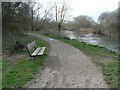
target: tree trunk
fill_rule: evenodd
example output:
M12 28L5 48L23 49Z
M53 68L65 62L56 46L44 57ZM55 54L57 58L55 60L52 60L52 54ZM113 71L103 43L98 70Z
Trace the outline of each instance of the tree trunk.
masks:
M61 31L61 25L58 25L58 30L60 34Z
M33 32L34 30L34 22L33 18L34 12L33 14L33 9L31 7L31 28Z
M32 23L31 26L32 31L34 31L34 27Z

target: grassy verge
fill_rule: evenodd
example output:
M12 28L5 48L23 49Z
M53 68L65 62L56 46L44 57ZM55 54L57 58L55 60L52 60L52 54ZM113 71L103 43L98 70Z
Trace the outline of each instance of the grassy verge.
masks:
M2 68L2 87L5 88L15 88L22 87L29 81L34 78L35 74L39 71L40 67L44 65L45 58L47 57L49 44L42 40L36 38L32 36L25 35L21 38L21 42L25 44L29 43L33 41L36 41L37 46L45 46L47 47L45 52L44 55L37 58L36 59L35 61L33 58L23 57L19 58L15 60L11 60L13 59L15 59L11 57L7 58L4 58L2 62L3 67ZM21 50L23 51L18 52L18 56L20 53L20 55L22 54L23 55L28 54L25 50ZM17 63L13 64L15 63L12 61L17 61Z
M68 38L60 35L50 34L46 33L48 34L43 34L46 36L57 39L64 42L69 44L80 50L89 57L90 57L91 61L102 71L105 78L105 80L110 88L118 88L118 63L117 59L118 55L116 53L112 52L109 50L103 47L102 47L95 45L87 44L83 42L79 42L78 40L71 40ZM39 32L35 32L33 33L42 34Z
M120 63L120 62L107 62L109 63L105 64L105 67L103 69L103 74L105 77L105 79L109 85L111 87L115 88L115 87L119 87L120 85L118 86L119 82L118 84L119 80L118 82L119 77L118 77L120 74L119 75L120 72L118 63L119 65Z

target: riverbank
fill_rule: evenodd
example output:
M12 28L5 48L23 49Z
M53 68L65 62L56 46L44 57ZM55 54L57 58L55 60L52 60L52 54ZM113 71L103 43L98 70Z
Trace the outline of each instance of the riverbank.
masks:
M3 57L2 64L2 88L21 88L29 81L33 79L40 69L42 69L43 66L46 58L48 54L49 50L49 45L48 43L33 36L28 35L24 35L21 39L21 42L25 44L25 45L33 41L36 41L37 46L45 46L47 47L43 56L37 57L35 61L33 58L29 57L29 56L25 49L20 51L15 54L11 56L7 56L7 55Z
M102 35L113 38L117 40L118 40L119 36L118 32L117 35L112 33L106 34L108 33L103 32L105 33L101 32L93 32L93 34L97 34Z
M76 48L77 48L90 58L90 59L98 68L103 74L106 82L110 88L117 88L118 86L118 66L117 68L118 64L118 55L115 53L103 47L102 47L95 45L87 44L83 42L79 42L78 40L70 40L69 38L59 35L52 34L48 33L45 33L47 34L43 34L46 36L57 39L64 42L69 44L75 47ZM38 34L39 33L41 32L34 32Z
M76 39L81 42L90 43L88 44L96 45L107 48L108 49L112 51L120 54L119 50L117 49L119 49L119 45L118 40L117 40L113 38L108 37L100 34L91 34L93 33L86 34L82 34L78 32L74 31L62 31L62 34L65 35L65 36L70 38L71 39Z

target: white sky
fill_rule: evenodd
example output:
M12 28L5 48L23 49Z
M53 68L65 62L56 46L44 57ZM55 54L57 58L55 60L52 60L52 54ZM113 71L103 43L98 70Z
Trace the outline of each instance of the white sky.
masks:
M111 11L112 11L118 8L118 3L120 0L71 0L71 7L73 8L72 15L74 16L85 15L89 15L89 16L93 17L94 20L97 20L99 16L102 12Z
M112 11L118 8L118 3L120 0L68 0L66 1L70 4L71 8L72 9L70 14L74 17L81 15L88 15L92 17L96 22L99 16L102 12L111 11ZM47 3L53 2L56 1L54 2L58 1L62 1L60 0L40 0L39 3L41 1L46 4Z

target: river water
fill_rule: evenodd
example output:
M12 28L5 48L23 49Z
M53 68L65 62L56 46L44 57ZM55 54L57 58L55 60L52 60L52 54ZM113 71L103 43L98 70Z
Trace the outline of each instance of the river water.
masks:
M120 43L117 42L119 41L112 38L102 35L98 34L93 34L91 33L82 35L84 34L81 35L80 33L79 33L75 31L71 31L63 30L62 32L63 34L71 39L76 39L80 41L95 45L98 45L106 48L112 51L120 54L120 52L117 51L119 51L118 48L120 49Z

